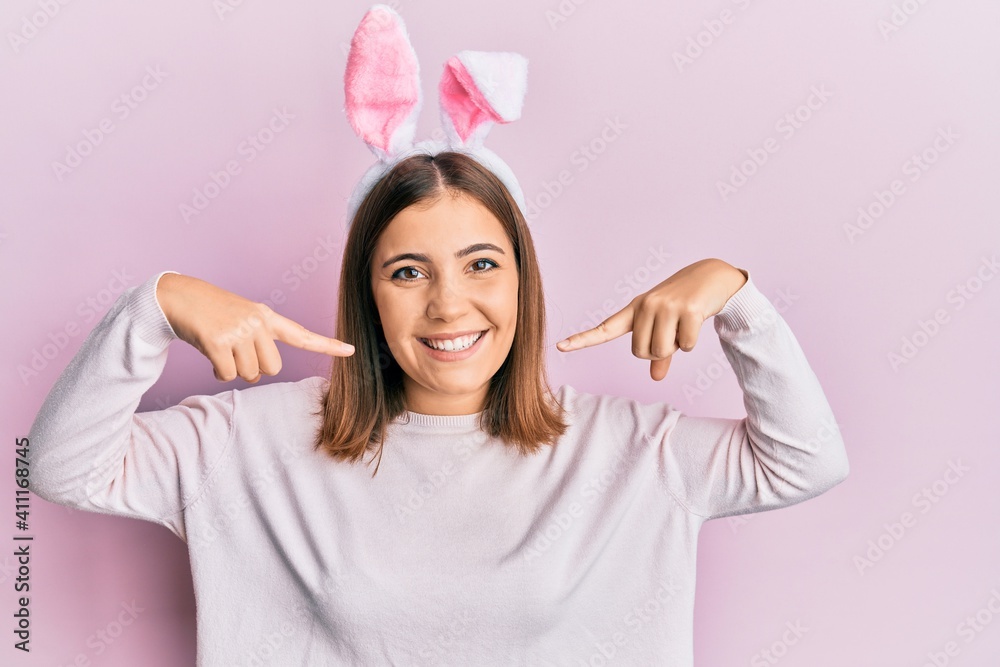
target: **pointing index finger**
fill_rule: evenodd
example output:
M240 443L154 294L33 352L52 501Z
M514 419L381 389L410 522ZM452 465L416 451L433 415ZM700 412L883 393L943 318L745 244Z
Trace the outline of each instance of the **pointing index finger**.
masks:
M279 314L272 324L277 339L285 343L308 351L321 353L333 356L350 356L355 350L353 345L313 332L302 325Z
M614 339L632 330L634 310L631 302L626 307L610 316L596 327L572 335L557 343L557 348L563 351L575 350L600 344Z

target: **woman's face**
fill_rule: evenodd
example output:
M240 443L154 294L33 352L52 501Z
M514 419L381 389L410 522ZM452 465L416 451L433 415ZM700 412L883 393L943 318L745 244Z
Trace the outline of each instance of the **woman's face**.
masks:
M405 374L404 383L407 409L418 413L445 415L471 414L483 408L490 380L509 354L517 324L518 278L513 250L499 220L471 196L447 192L431 203L424 202L404 209L387 226L378 241L371 268L373 294L386 340L393 356ZM424 340L430 338L453 349L433 350ZM467 347L483 331L480 338Z

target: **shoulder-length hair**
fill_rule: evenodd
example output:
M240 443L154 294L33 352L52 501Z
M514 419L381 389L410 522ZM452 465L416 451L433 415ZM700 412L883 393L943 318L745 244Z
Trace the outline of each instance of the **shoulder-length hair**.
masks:
M398 162L372 189L361 203L351 224L344 250L339 287L336 338L355 345L353 356L333 357L329 387L316 414L323 419L316 433L315 448L323 450L336 459L355 463L370 449L377 449L380 463L387 425L406 411L404 401L403 372L391 354L383 332L371 287L371 265L379 237L396 215L411 205L432 202L447 193L469 195L489 210L501 224L514 251L519 289L515 335L508 356L490 381L487 397L477 424L482 431L527 455L537 452L544 445L553 443L567 428L563 406L559 405L548 386L545 363L545 305L541 276L530 232L518 205L500 179L473 158L460 152L443 152L436 155L418 154Z

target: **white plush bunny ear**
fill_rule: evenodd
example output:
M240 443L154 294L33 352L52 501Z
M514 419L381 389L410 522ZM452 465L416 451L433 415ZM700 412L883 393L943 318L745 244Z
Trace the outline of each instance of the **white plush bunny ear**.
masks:
M442 126L452 147L479 148L494 124L510 122L519 119L526 91L527 59L520 54L505 52L461 51L447 61L439 86Z
M345 77L346 114L352 128L382 162L388 162L400 154L412 148L417 120L422 104L418 62L402 20L398 13L386 5L374 5L365 15L355 31L348 56Z

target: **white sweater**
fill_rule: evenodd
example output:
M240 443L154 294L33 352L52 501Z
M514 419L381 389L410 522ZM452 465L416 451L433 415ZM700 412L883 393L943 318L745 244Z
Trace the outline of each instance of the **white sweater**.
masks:
M380 467L342 464L311 448L319 417L312 416L328 380L318 377L192 396L165 410L136 413L138 402L163 371L174 334L154 295L161 272L123 293L83 343L48 395L29 432L31 489L46 500L70 507L161 523L188 544L197 604L198 666L231 665L596 665L600 664L693 666L693 616L697 536L704 521L713 518L774 509L812 498L844 480L849 468L844 446L823 391L788 325L749 279L714 319L714 327L745 396L746 419L702 418L684 415L668 403L643 404L629 398L583 393L563 384L555 394L568 410L571 426L556 444L527 459L475 428L477 415L439 416L408 412L390 425Z

